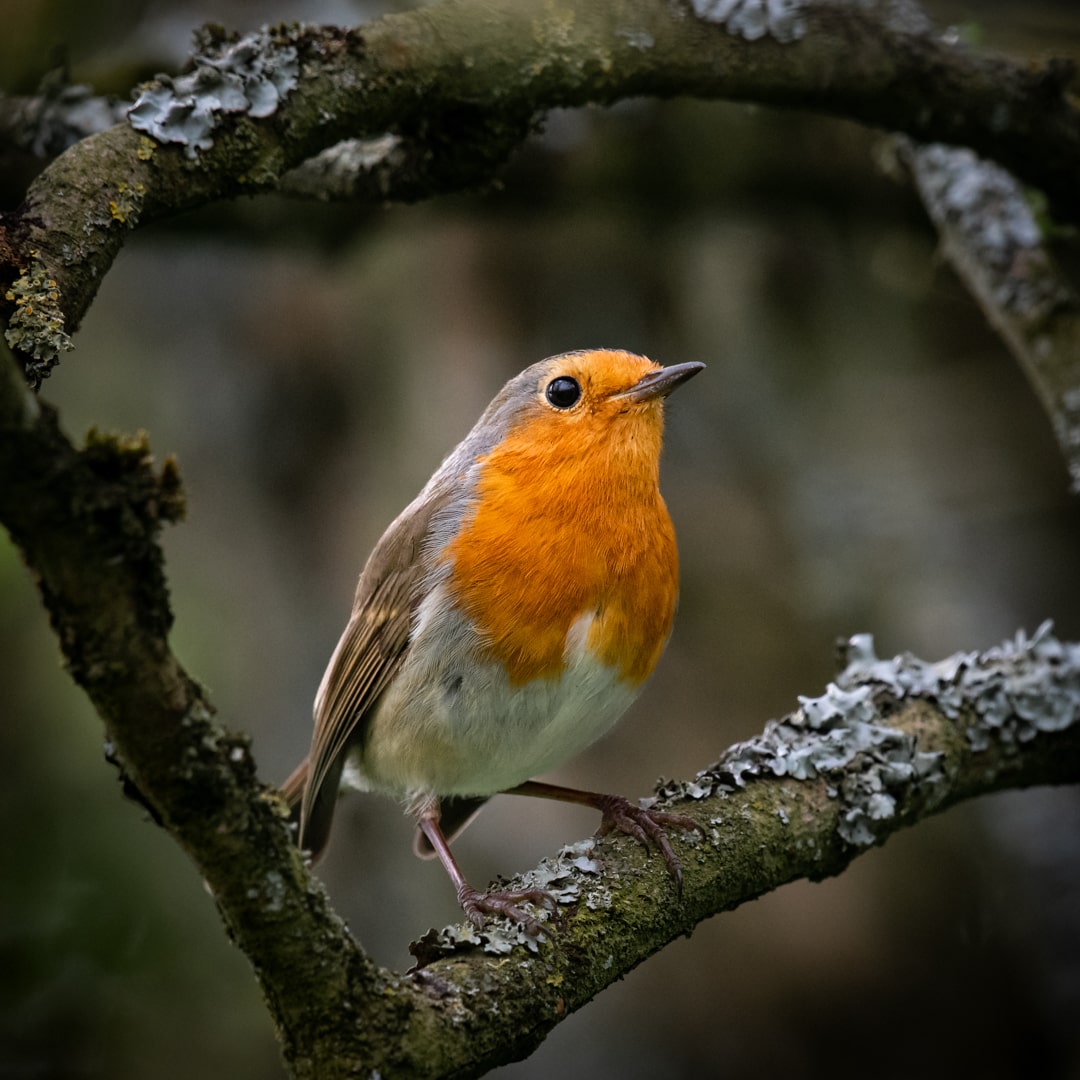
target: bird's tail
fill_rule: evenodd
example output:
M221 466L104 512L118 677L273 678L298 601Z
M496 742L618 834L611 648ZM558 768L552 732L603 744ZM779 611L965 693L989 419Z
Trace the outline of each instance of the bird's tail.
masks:
M331 767L313 801L310 812L305 820L302 814L303 799L309 780L309 760L305 757L279 788L288 803L291 819L296 825L296 838L299 847L310 853L313 864L319 860L328 842L343 764L343 756L339 756L338 760Z
M441 824L448 841L455 839L471 822L488 800L487 796L473 798L459 797L442 798L441 803ZM333 793L329 798L316 798L315 809L300 844L312 853L314 862L320 856L328 838L330 821L337 796L337 782L330 785ZM303 795L308 779L308 759L304 758L279 787L288 804L292 820L299 826ZM436 856L425 835L418 828L414 840L414 853L425 860Z
M306 756L293 771L287 779L280 785L280 789L289 806L290 812L294 820L298 820L302 798L308 775L308 760Z

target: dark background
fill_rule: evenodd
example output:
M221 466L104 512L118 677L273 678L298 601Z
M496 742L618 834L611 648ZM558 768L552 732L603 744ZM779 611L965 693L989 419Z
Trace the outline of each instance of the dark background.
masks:
M831 679L835 638L870 630L883 654L909 650L930 659L991 644L1052 617L1062 637L1080 636L1080 515L1045 419L1021 373L935 250L935 238L911 192L876 169L880 137L848 123L751 107L676 101L552 115L545 136L518 153L495 193L385 209L262 198L220 206L136 233L109 274L65 362L44 389L70 431L147 429L158 456L177 453L189 498L188 520L165 534L180 658L208 687L226 725L251 733L262 775L280 781L308 746L312 695L349 610L356 575L370 547L509 375L551 353L584 346L622 346L667 363L703 359L709 370L671 400L663 480L682 551L682 599L675 635L657 674L617 732L552 778L639 796L661 775L685 778ZM499 1073L510 1080L592 1077L1080 1076L1080 799L1065 789L1010 793L961 807L873 850L836 881L796 884L696 929L562 1025L532 1059ZM102 725L60 668L58 649L27 573L5 535L0 541L0 803L8 841L0 875L0 1077L281 1077L276 1047L248 964L227 941L208 894L179 849L120 796L114 771L102 761ZM7 12L0 64L9 88L32 88L65 41L74 78L114 92L184 61L193 27L210 18L242 30L285 17L355 24L378 9L350 3L23 3ZM408 940L457 918L452 890L437 866L412 859L409 824L391 800L355 797L344 805L321 874L355 934L380 962L404 968ZM500 798L456 845L467 874L479 883L523 868L596 827L594 817L571 808ZM1080 8L1066 3L929 4L941 27L1023 55L1080 54ZM19 198L25 161L0 180L8 206Z

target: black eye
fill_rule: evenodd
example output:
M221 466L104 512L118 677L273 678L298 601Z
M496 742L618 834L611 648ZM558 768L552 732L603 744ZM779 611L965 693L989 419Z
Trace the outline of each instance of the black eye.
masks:
M578 402L581 396L581 388L578 382L573 377L561 376L552 380L546 388L546 398L551 405L559 409L568 409Z

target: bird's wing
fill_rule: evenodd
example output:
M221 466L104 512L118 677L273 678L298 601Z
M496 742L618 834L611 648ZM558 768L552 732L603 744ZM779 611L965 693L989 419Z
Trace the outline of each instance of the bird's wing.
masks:
M387 530L369 558L358 584L352 614L324 675L315 702L315 725L300 805L300 846L318 855L328 838L346 749L363 735L364 726L377 700L402 664L410 636L413 614L421 599L427 573L422 549L433 517L448 500L435 490L411 504Z

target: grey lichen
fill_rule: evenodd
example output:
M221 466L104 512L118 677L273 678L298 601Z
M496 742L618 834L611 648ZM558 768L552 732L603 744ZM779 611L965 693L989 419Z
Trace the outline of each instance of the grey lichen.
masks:
M875 656L870 635L859 635L849 641L848 665L838 681L844 684L883 685L899 698L915 696L931 699L950 719L973 717L965 733L974 750L986 749L993 737L1010 746L1029 742L1040 733L1060 732L1080 720L1080 646L1061 642L1053 633L1052 623L1047 621L1029 638L1022 630L1012 639L982 653L959 653L933 665L908 654L884 661Z
M841 803L839 831L845 841L863 847L878 840L877 824L895 816L897 790L914 784L931 788L942 781L941 754L919 751L915 736L877 722L869 685L848 688L831 683L822 697L800 697L801 708L783 720L770 722L759 736L730 748L721 761L706 771L713 781L713 790L734 790L745 785L748 779L769 776L803 780L823 776L830 781L829 793ZM704 774L699 774L695 788L700 791Z
M592 910L609 908L611 904L610 890L600 878L602 865L595 855L597 844L596 839L588 839L562 848L554 858L544 858L537 867L514 879L508 887L512 889L541 889L547 892L560 904L582 903ZM536 954L545 935L532 935L525 927L508 919L489 918L482 931L468 924L446 926L440 930L432 929L409 947L419 969L442 957L475 949L494 955L506 955L518 946L524 946ZM541 925L551 916L541 908L534 915Z
M518 946L524 946L534 953L538 952L538 940L536 936L530 935L523 926L508 919L492 919L480 930L468 923L447 926L440 930L432 928L417 941L410 943L409 951L416 961L415 968L421 968L443 957L476 949L492 955L506 955Z
M1080 297L1059 266L1042 231L1046 220L1040 195L1027 193L1017 180L994 163L982 160L968 150L938 144L921 146L899 138L900 159L908 166L930 215L941 234L946 255L1022 365L1052 421L1054 433L1068 467L1073 491L1080 491L1080 405L1073 391L1080 383L1080 371L1076 343L1080 330ZM1045 71L1049 90L1059 94L1059 76L1052 66ZM997 126L1011 121L1001 106L990 117Z
M829 795L841 803L839 835L851 845L866 846L879 840L897 813L900 796L918 793L932 804L946 782L943 753L920 750L916 736L881 721L879 696L884 692L894 703L916 698L934 703L948 718L964 722L966 736L973 751L985 749L994 738L1009 747L1028 742L1040 733L1061 731L1080 719L1080 647L1059 642L1046 622L1030 639L1021 631L1015 638L982 653L960 653L933 664L907 654L888 660L877 658L870 635L857 635L848 642L846 668L819 698L800 697L800 709L781 720L770 722L761 735L734 746L691 783L669 782L658 787L659 796L699 799L744 788L749 780L769 777L826 778Z
M647 30L634 26L617 28L616 35L626 41L632 48L643 51L653 48L655 44L655 39Z
M334 198L354 198L361 187L373 178L381 196L389 195L389 175L396 163L400 163L399 149L403 140L398 135L387 134L373 139L351 139L342 141L310 158L284 176L281 184L282 190L292 194L326 200Z
M249 888L246 895L249 900L259 900L264 904L266 912L279 912L283 909L286 889L284 878L278 870L270 870L266 874L261 886Z
M212 133L223 114L245 114L256 118L267 117L275 112L279 104L298 83L299 59L295 45L277 41L268 29L264 28L232 42L220 43L193 57L193 71L174 79L163 74L144 86L128 115L129 123L137 130L145 132L159 141L184 144L187 156L193 158L197 149L209 149L213 144Z
M755 41L767 35L782 43L791 43L803 37L806 27L802 11L804 4L803 0L690 0L691 9L698 18L721 25L730 33L743 37L746 41Z
M933 144L918 148L916 162L917 175L929 207L939 224L954 227L986 268L994 270L997 283L993 300L998 307L1030 323L1041 319L1066 299L1055 275L1048 273L1040 228L1019 184L1006 170L966 149Z
M931 34L934 29L934 22L916 0L854 0L858 5L871 10L882 18L886 27L895 32L914 35Z
M123 119L128 107L126 103L110 97L96 96L89 86L65 84L49 77L41 88L38 96L26 99L21 106L13 103L15 123L11 139L18 145L26 148L39 157L55 157L81 139L104 130Z

